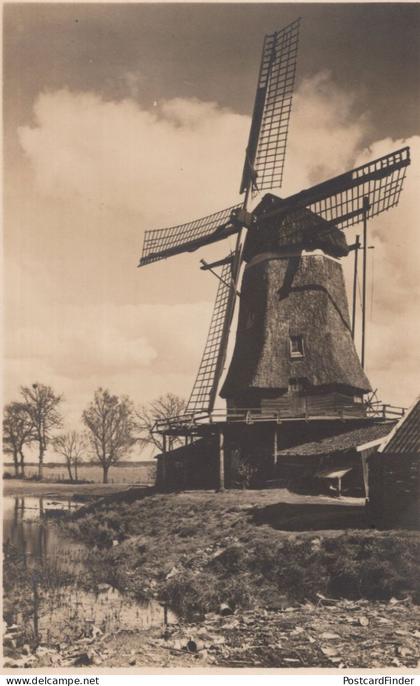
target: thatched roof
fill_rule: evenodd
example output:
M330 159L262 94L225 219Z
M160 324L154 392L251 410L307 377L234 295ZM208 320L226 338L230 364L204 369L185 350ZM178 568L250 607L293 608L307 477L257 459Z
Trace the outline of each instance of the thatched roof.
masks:
M344 233L336 227L332 226L318 215L305 207L283 218L274 218L270 221L259 225L257 230L249 231L244 249L244 258L247 262L254 255L267 250L275 250L287 248L302 248L310 250L321 249L327 254L337 257L346 256L349 251ZM266 213L281 209L284 204L284 200L271 194L266 194L254 211L254 215L258 218Z
M221 393L222 397L234 398L249 391L266 389L283 391L287 389L291 378L304 379L307 384L314 388L337 386L353 389L357 392L367 392L371 390L369 382L360 364L351 335L347 298L341 265L336 261L322 255L308 255L299 257L268 258L248 266L245 271L242 284L236 343L230 367ZM304 335L304 358L290 358L290 336Z
M420 396L412 406L407 413L396 426L388 438L380 448L378 452L385 453L394 453L409 454L420 453Z
M355 428L336 435L324 437L319 440L292 446L277 452L278 457L289 455L322 455L349 451L364 443L381 438L389 434L396 422L383 422Z

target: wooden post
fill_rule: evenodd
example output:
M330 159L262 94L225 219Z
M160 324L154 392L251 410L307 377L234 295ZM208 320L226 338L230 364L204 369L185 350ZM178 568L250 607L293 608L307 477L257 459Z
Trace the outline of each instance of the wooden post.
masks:
M363 273L362 296L362 333L361 356L361 363L363 370L365 367L365 356L366 330L365 332L366 324L366 288L367 266L367 213L369 209L369 202L367 196L363 200Z
M366 450L361 452L362 471L363 475L363 479L365 494L365 502L369 501L369 475L368 456L371 454L372 450Z
M223 430L224 429L220 428L219 433L219 486L218 490L222 492L225 488L225 456L224 439L224 435Z
M356 313L357 282L358 266L358 253L360 246L360 236L356 235L355 247L354 266L353 284L352 303L352 338L354 341L355 335Z
M165 490L167 482L167 438L166 434L162 434L163 445L162 456L162 468L161 472L162 478L162 489Z
M38 585L38 581L36 577L36 573L34 573L32 577L33 602L33 625L35 642L38 647L39 641L39 600Z
M277 465L277 459L278 441L277 428L277 424L274 424L274 446L273 448L274 452L273 457L273 461L274 465Z

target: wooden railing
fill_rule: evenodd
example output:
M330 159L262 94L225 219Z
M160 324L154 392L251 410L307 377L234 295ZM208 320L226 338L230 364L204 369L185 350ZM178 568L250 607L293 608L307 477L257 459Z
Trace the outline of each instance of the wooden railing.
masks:
M347 420L379 418L384 419L395 419L404 415L406 409L388 404L375 402L368 404L356 404L340 405L324 407L306 407L306 411L296 412L291 408L278 408L272 410L257 408L241 408L225 410L221 409L185 414L160 420L156 422L154 429L157 433L175 433L179 431L181 435L192 433L201 426L221 423L225 422L251 424L263 422L303 421Z
M366 405L367 411L367 415L371 417L381 417L391 419L396 418L400 418L405 415L406 408L392 405L391 404L383 403L379 401L375 401Z

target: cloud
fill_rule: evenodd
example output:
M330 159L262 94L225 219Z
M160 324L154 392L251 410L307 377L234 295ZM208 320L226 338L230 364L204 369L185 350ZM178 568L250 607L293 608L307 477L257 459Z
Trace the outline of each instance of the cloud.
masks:
M50 384L66 397L69 417L76 421L80 414L80 405L85 405L97 386L108 386L117 392L130 394L136 402L143 403L170 390L186 397L190 391L206 332L212 304L199 302L192 305L84 306L62 306L52 318L50 308L44 305L28 316L24 325L10 328L6 333L5 347L6 361L6 395L12 397L17 387L38 380Z
M369 119L367 113L356 117L354 113L356 98L356 94L341 89L333 80L329 71L323 71L309 78L304 78L294 97L287 150L285 172L285 185L283 192L287 195L346 171L351 166L362 139L366 134L369 127Z
M418 223L420 215L420 201L418 190L420 183L420 136L414 136L407 140L395 140L387 139L375 142L359 154L355 161L357 165L409 145L411 152L411 164L408 168L398 206L387 211L368 223L368 244L374 246L374 252L369 255L368 270L367 349L368 372L374 386L379 388L383 398L390 402L410 403L420 391L420 328L418 312L420 297L419 265L420 261L420 241L418 235Z
M32 166L38 188L45 196L64 198L70 201L79 198L97 205L132 211L148 223L187 220L199 213L208 213L214 202L229 206L235 196L249 119L211 103L177 98L163 103L149 112L130 99L117 102L105 101L93 93L77 93L63 90L40 95L35 104L35 125L19 128L20 142Z
M178 98L160 102L149 111L133 100L109 101L94 93L76 93L64 90L39 95L35 105L33 124L19 128L20 142L26 157L25 167L18 171L30 175L23 193L16 177L14 190L7 199L6 265L8 270L7 320L8 326L7 400L12 397L20 383L29 383L35 378L57 386L68 398L69 416L75 422L97 385L111 386L112 391L128 393L141 402L169 390L188 397L193 382L207 330L216 281L196 268L200 255L194 253L136 271L135 260L144 229L179 223L236 202L250 119L212 103ZM411 400L416 384L418 337L416 312L419 282L417 274L420 242L414 234L419 213L417 194L420 152L419 138L412 138L413 160L399 206L368 224L374 251L374 306L368 332L368 370L372 383L388 401L407 403ZM283 196L401 146L403 141L376 141L366 151L360 148L371 128L368 114L354 119L355 95L342 90L326 71L302 82L294 101L289 140ZM225 255L226 245L216 245L204 257ZM352 260L348 258L344 267L350 276Z
M197 303L190 305L90 306L86 307L70 305L60 308L55 317L51 317L51 311L45 307L37 308L36 317L29 318L23 326L16 326L6 334L6 355L9 359L33 361L34 366L39 362L49 365L50 369L64 378L75 379L102 374L110 378L123 373L141 373L142 369L157 364L162 374L169 374L173 370L184 373L190 370L190 360L201 352L202 336L197 334L205 331L211 311L211 303Z

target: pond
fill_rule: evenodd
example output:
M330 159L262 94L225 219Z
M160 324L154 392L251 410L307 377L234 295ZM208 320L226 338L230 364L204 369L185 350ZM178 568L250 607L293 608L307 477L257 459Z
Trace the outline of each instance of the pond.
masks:
M23 561L29 577L35 568L51 566L71 574L74 582L39 591L39 606L38 631L42 640L47 642L65 640L75 636L79 632L81 636L89 625L93 631L111 633L116 630L140 630L177 621L175 615L156 600L138 602L126 597L108 584L99 584L97 592L89 592L76 581L86 574L89 552L84 545L65 536L60 528L56 526L52 518L53 514L73 511L82 506L68 498L25 496L14 497L6 496L3 500L3 540L5 545L12 546L15 552ZM19 622L19 607L10 621Z

